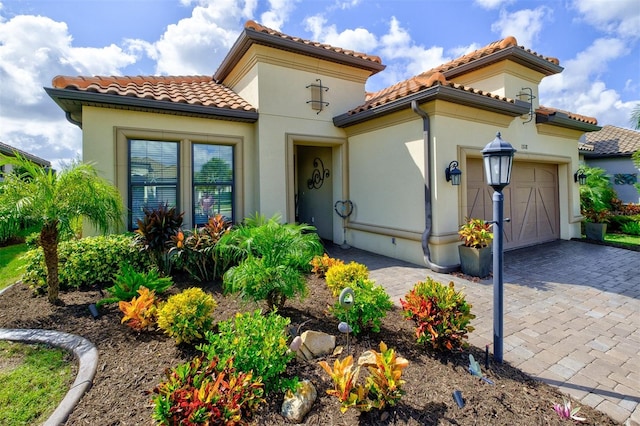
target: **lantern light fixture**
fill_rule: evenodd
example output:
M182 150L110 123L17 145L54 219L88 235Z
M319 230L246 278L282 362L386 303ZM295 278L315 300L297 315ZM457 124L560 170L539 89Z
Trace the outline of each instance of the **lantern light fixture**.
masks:
M457 186L460 185L462 172L458 167L459 163L454 160L449 165L445 170L446 181L450 181L453 186Z

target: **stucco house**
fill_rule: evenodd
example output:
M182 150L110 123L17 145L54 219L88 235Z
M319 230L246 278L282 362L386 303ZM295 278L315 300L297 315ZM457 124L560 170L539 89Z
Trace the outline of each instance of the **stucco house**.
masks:
M47 160L41 158L29 153L19 149L15 148L10 145L0 142L0 154L7 156L15 156L16 152L22 156L35 164L39 165L42 167L51 168L51 163ZM11 164L4 164L0 166L0 181L4 180L3 179L3 174L11 172L13 168Z
M586 132L600 130L595 119L539 105L538 85L544 77L562 72L559 61L525 49L511 36L375 93L365 92L367 79L385 68L380 58L291 36L249 21L213 76L55 77L47 93L64 111L69 121L83 128L83 158L97 163L102 174L117 185L130 212L126 222L130 228L141 214L141 206L164 200L184 211L186 227L202 222L208 214L219 212L236 221L258 212L268 217L277 213L287 222L299 221L315 225L321 238L349 245L446 272L458 266L458 228L467 216L491 219L491 189L483 181L481 150L498 132L517 149L511 184L505 190L505 216L512 219L505 227L505 249L580 236L579 192L572 175L578 168L578 139ZM445 179L445 169L456 160L462 173L462 185L454 186ZM354 210L345 221L334 210L349 199Z
M640 203L640 196L634 185L639 182L638 177L640 170L634 164L631 157L634 152L640 149L640 132L605 124L600 131L587 133L580 138L579 151L581 159L589 166L603 168L611 178L611 182L618 195L619 199L627 203Z

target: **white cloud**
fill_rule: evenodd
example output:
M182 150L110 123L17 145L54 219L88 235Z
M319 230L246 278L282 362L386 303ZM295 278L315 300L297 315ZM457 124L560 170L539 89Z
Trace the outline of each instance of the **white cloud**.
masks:
M280 31L284 23L287 21L295 6L300 0L269 0L270 9L261 15L261 23L267 27Z
M640 5L637 0L623 0L609 1L605 2L601 0L574 0L572 6L582 14L582 19L589 24L600 30L610 34L625 38L640 38Z
M118 74L122 68L135 62L137 58L114 44L101 48L82 48L74 47L66 24L43 16L19 15L10 19L0 18L0 79L2 86L0 93L0 140L11 145L46 159L55 161L69 155L75 157L80 149L80 131L66 121L62 112L44 92L43 87L50 87L52 78L57 74L70 75Z
M150 58L156 61L156 74L164 74L184 75L191 74L212 74L236 39L240 31L240 23L253 17L255 1L245 2L233 0L222 0L210 1L200 0L194 8L191 16L168 26L165 32L157 42L151 43L141 40L127 40L127 45L134 50L144 50Z
M519 44L528 48L533 48L534 44L542 28L544 21L550 18L552 11L549 7L541 6L535 9L525 9L510 13L503 9L500 12L500 19L491 26L492 31L500 33L501 37L514 36L517 40Z
M485 9L495 9L501 6L503 6L513 2L513 0L475 0L476 5L477 4L481 7Z
M337 29L335 25L328 25L326 20L321 14L305 18L305 29L313 34L311 39L317 41L337 47L367 53L371 53L378 47L378 42L375 35L364 28L348 29L338 33Z
M161 38L155 42L130 39L126 41L128 48L133 52L143 51L156 62L156 73L174 75L198 74L203 75L213 74L237 38L246 20L253 19L257 8L257 0L181 0L186 5L196 4L190 16L168 26ZM269 9L261 14L260 23L268 27L279 30L288 19L298 1L282 0L269 0Z
M607 70L609 62L628 53L628 48L622 40L614 38L596 39L589 47L564 63L564 71L560 74L545 78L540 85L541 104L550 106L585 115L596 117L601 125L611 124L627 128L632 107L640 101L631 101L623 102L620 96L615 90L607 88L601 77Z

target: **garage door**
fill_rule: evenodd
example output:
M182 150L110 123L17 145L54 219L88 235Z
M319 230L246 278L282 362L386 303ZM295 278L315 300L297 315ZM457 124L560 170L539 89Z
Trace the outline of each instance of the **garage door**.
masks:
M504 249L510 249L527 246L554 240L559 238L559 215L557 166L553 164L521 162L515 162L513 166L511 184L503 190L504 198L504 218L511 218L511 222L504 224ZM491 220L493 215L492 200L493 190L486 183L481 159L467 159L467 200L468 204L467 213L468 217L475 217Z

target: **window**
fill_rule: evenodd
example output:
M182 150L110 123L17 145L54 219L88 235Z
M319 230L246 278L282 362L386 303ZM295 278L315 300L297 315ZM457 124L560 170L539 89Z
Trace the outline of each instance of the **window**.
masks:
M234 162L233 155L233 147L224 145L212 145L192 143L193 174L192 181L193 204L192 208L193 214L193 224L200 225L206 223L209 217L221 214L228 220L233 221L233 166Z
M177 133L173 134L148 131L118 131L118 157L124 167L118 169L118 181L122 183L121 190L129 211L128 226L130 230L137 228L137 220L144 218L144 208L153 209L164 203L184 213L183 228L187 229L207 222L210 217L220 214L230 221L234 220L237 213L236 203L238 179L238 158L242 151L238 139L221 136L210 142L190 138L186 135Z
M138 220L144 218L144 208L153 209L164 203L170 206L175 206L180 209L178 201L179 175L179 143L175 142L140 140L129 140L129 186L130 228L136 228Z

